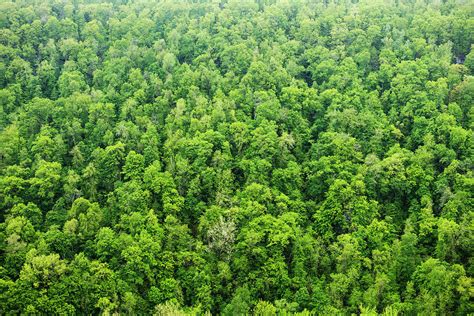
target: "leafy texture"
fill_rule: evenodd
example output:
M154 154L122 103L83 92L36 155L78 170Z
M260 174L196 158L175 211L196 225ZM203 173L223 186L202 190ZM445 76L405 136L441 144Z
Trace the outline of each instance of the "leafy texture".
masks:
M126 0L26 1L0 2L0 314L50 315L209 315L467 315L473 313L474 163L474 7L471 1L354 0L350 1L289 0L156 1Z

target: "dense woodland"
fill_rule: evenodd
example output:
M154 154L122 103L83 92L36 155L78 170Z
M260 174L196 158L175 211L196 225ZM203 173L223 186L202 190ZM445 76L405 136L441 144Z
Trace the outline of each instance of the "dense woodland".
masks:
M376 315L465 315L473 312L474 171L474 6L471 0L424 1L416 0L315 1L311 0L259 1L21 0L0 3L0 314L78 315L192 315L209 314L236 315Z

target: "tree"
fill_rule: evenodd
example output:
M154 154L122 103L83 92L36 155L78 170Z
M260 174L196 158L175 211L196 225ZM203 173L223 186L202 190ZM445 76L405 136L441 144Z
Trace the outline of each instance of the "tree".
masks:
M113 186L115 181L121 180L121 172L120 172L124 157L124 153L125 147L123 143L119 142L114 145L107 146L105 149L97 148L93 153L95 160L95 164L97 167L98 176L101 181L100 184L104 187L110 190Z
M250 307L251 294L247 287L241 287L236 290L234 297L233 297L231 302L226 306L223 312L226 316L227 315L246 314L249 313Z
M450 265L437 259L429 258L419 266L414 275L414 282L415 288L420 294L415 300L415 306L416 310L422 310L427 311L440 310L446 312L453 312L461 308L465 308L462 302L465 300L453 300L454 296L459 296L462 292L465 296L467 294L462 287L468 284L464 283L465 273L464 269L459 265Z
M53 205L55 196L59 195L61 192L61 180L62 166L57 162L48 162L41 159L35 172L35 177L30 179L30 190L33 201L36 201L36 204L41 206L47 209L49 207Z
M138 154L134 151L130 151L126 158L125 159L125 163L123 168L123 172L125 175L125 179L128 180L128 179L137 180L141 179L143 177L144 167L144 163L145 161L143 156L139 154Z
M58 86L61 97L66 97L71 95L76 92L86 92L89 88L82 75L79 71L67 71L62 73L58 80Z
M221 216L218 221L209 229L207 233L207 237L209 241L208 247L212 251L220 258L226 259L231 254L233 246L235 239L235 224L231 221L225 221Z

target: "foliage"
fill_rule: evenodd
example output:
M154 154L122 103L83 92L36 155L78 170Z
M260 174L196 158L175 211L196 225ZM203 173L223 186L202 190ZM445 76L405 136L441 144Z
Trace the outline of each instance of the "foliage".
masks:
M471 1L354 0L350 1L308 0L238 0L164 1L120 0L34 1L0 2L0 314L121 315L195 315L212 314L235 315L464 315L473 314L474 186L474 8Z

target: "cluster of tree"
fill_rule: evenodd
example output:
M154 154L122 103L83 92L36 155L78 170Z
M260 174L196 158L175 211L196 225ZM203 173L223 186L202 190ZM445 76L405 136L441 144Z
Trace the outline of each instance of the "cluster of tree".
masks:
M474 106L474 8L471 1L359 0L157 1L127 0L23 0L0 3L0 314L221 314L225 315L324 314L466 314L474 312L472 277L474 270Z

